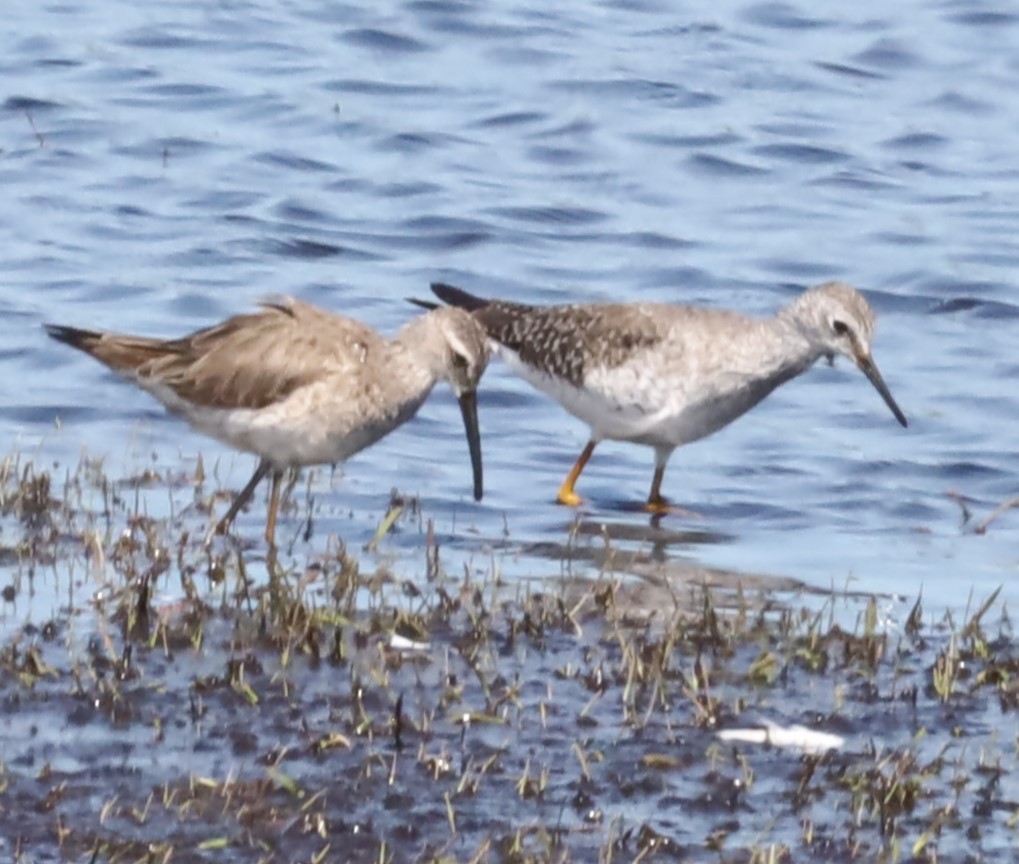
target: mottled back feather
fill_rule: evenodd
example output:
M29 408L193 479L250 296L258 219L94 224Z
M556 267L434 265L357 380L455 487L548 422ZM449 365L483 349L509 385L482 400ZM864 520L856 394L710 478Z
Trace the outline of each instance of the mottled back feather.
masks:
M543 306L532 306L501 301L486 301L452 286L437 283L432 285L433 292L443 301L472 311L491 339L517 354L523 362L545 373L565 379L575 386L582 386L588 370L593 366L612 368L626 362L636 352L659 344L667 332L661 321L651 313L652 308L620 304L598 304Z

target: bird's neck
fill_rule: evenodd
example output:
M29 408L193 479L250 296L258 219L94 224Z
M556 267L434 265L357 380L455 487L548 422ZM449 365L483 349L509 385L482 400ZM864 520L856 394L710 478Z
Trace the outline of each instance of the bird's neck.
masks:
M808 368L823 357L829 355L830 350L819 337L819 324L810 314L811 309L804 301L804 294L785 307L772 320L776 329L790 346L790 355L796 354L802 370Z
M406 371L406 378L426 394L442 376L444 371L445 343L429 318L429 314L417 316L401 328L391 342L392 363L397 364Z
M768 332L771 350L764 353L763 361L771 370L777 381L776 386L804 372L827 353L811 336L811 330L794 314L785 314L793 311L787 308L771 319L761 322Z

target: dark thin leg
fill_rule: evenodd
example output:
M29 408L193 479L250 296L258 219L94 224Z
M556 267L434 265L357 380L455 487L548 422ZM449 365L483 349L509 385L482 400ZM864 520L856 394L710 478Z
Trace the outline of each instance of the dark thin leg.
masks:
M656 465L650 493L647 503L643 506L645 510L653 515L652 525L658 528L658 521L663 515L670 514L687 518L696 519L704 518L698 513L670 503L661 493L661 486L665 470L665 464Z
M240 511L248 502L252 496L255 489L272 467L268 461L263 459L257 467L252 477L244 488L235 498L231 506L226 514L215 527L213 534L222 534L227 531Z
M581 504L581 498L575 493L574 488L576 482L590 458L597 444L593 439L589 441L558 491L557 498L558 503L570 506L577 506Z
M657 465L655 469L651 489L646 507L650 512L657 513L664 513L668 512L670 508L668 502L661 494L661 486L664 475L665 465Z
M265 533L265 539L270 547L275 547L275 539L274 539L280 495L281 482L283 474L282 470L277 469L272 471L271 484L270 500Z

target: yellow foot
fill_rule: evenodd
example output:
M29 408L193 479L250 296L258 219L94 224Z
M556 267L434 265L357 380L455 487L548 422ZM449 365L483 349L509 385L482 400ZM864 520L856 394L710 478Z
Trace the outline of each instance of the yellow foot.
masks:
M583 499L571 488L562 487L557 494L557 503L571 507L577 507L581 505Z

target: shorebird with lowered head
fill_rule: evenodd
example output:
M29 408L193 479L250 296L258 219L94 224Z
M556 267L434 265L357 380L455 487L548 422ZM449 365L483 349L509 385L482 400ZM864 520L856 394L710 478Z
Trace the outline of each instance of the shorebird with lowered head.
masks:
M260 459L256 471L213 531L224 533L266 475L272 479L265 538L273 546L282 475L289 468L342 461L374 443L413 417L439 379L447 381L459 400L469 446L476 501L483 496L482 462L475 391L491 354L483 331L470 314L448 306L414 318L390 340L363 323L290 297L266 301L258 311L234 317L181 338L163 340L46 324L50 337L81 350L145 390L201 432L235 448L256 454Z
M908 423L879 372L870 352L876 316L865 298L849 285L833 282L810 288L770 318L754 318L730 310L656 303L619 303L536 306L480 298L447 284L433 283L432 290L444 303L470 311L498 348L500 354L518 374L590 427L590 439L557 493L559 503L576 507L582 501L573 488L598 443L606 439L628 441L653 447L656 465L646 508L653 512L668 512L668 504L660 492L665 469L674 449L719 431L759 403L777 387L807 370L820 358L848 357L866 376L903 428Z

